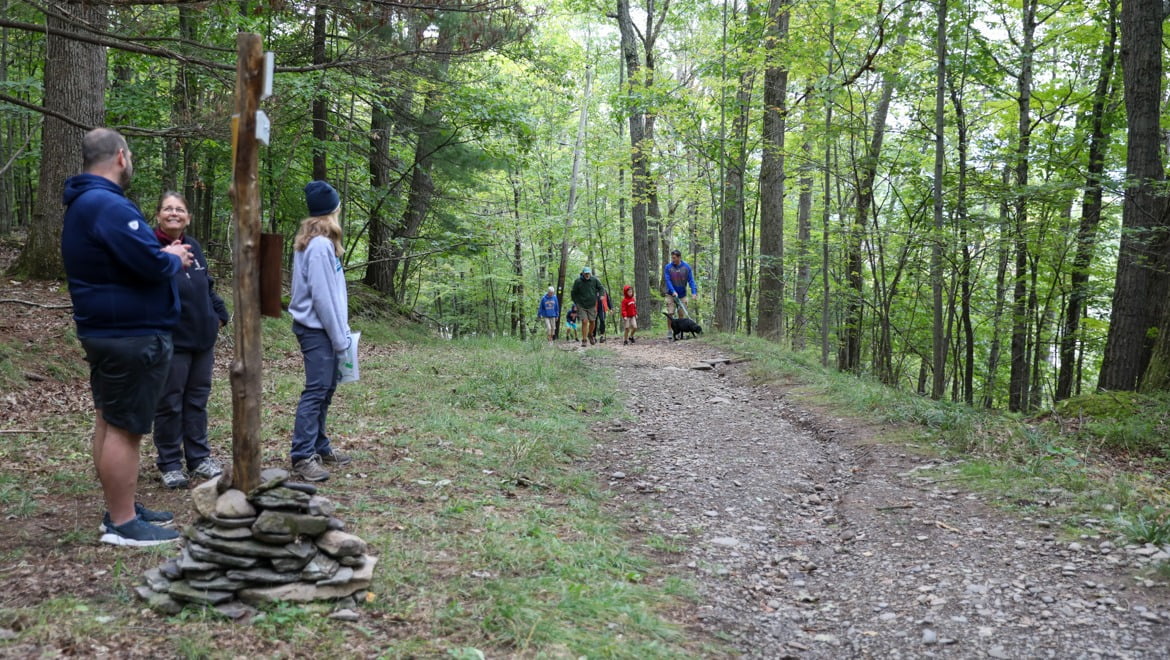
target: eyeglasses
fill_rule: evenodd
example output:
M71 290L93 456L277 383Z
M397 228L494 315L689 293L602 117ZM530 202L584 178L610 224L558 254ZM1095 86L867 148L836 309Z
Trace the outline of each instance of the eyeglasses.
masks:
M175 207L169 206L161 209L160 208L160 212L167 213L182 213L184 214L188 212L186 208L180 207Z

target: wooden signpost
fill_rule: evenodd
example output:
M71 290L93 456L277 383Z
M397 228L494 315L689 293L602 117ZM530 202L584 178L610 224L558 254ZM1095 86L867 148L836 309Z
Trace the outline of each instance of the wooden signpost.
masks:
M259 35L242 33L237 36L238 65L235 92L236 101L232 129L233 177L230 191L236 228L233 244L234 304L234 357L230 372L233 407L232 427L233 441L233 487L247 493L259 484L261 444L260 432L262 357L260 314L260 258L261 222L258 168L258 143L256 131L258 106L265 82L265 60Z

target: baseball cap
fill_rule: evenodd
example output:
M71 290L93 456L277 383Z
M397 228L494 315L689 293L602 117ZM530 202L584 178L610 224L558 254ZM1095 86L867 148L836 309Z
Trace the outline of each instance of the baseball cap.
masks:
M581 272L583 274L591 274L592 272L590 267L588 266L584 266Z

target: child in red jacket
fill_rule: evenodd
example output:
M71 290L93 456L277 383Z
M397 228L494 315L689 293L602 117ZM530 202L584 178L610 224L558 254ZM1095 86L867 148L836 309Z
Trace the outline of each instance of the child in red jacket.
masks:
M634 343L635 339L634 335L637 329L637 310L633 290L631 285L625 285L623 288L623 298L621 302L621 324L624 338L623 345Z

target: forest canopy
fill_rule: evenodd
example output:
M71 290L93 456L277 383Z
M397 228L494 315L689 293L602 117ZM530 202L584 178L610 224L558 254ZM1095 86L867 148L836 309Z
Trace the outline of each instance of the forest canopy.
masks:
M933 3L860 0L692 0L512 2L252 2L0 1L0 235L23 246L9 277L60 278L61 182L80 170L80 137L92 126L114 126L131 140L136 172L128 193L150 218L161 190L180 190L192 202L192 231L227 281L233 220L229 195L236 34L256 33L275 56L274 96L263 102L273 137L259 157L264 230L291 237L305 213L302 186L311 179L328 179L342 194L346 267L353 282L451 336L532 333L539 298L551 284L563 298L583 266L590 265L612 295L633 284L642 325L661 320L663 264L676 247L694 270L700 296L690 305L709 329L760 335L841 369L935 397L1024 412L1093 390L1170 389L1170 241L1165 164L1168 140L1164 78L1166 9L1161 0L937 0Z

